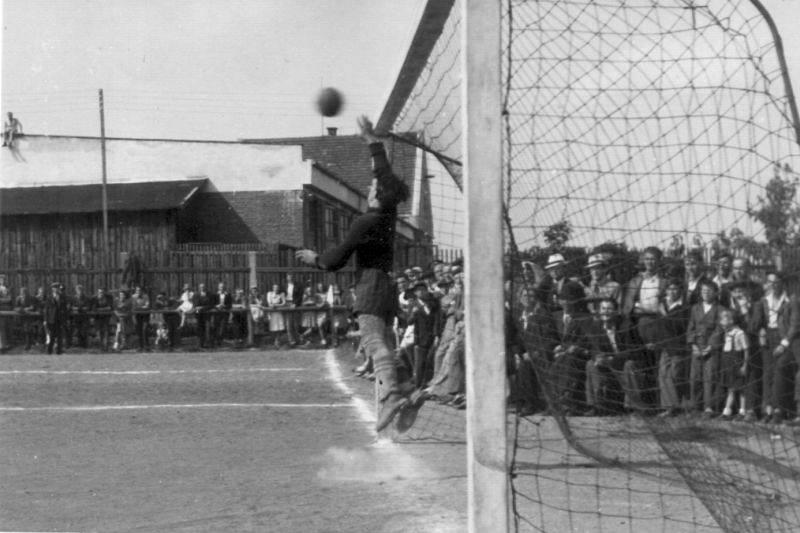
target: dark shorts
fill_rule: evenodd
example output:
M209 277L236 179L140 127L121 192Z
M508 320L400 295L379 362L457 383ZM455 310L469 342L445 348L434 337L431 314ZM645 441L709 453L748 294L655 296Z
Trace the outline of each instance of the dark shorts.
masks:
M722 351L720 373L722 386L727 389L741 390L745 385L745 377L740 372L741 367L744 363L744 353L741 351Z

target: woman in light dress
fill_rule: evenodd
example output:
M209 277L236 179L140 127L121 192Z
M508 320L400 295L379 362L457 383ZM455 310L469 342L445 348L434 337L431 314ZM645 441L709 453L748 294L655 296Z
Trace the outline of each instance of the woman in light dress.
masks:
M283 313L278 310L268 312L269 328L270 332L275 335L274 343L276 347L280 345L280 335L286 328ZM286 306L286 297L284 292L280 291L279 286L276 284L272 286L272 290L267 293L267 306L271 309L279 309Z
M184 284L182 292L180 296L178 310L181 317L179 328L180 330L186 326L187 316L193 314L195 309L194 302L194 291L192 291L189 284Z

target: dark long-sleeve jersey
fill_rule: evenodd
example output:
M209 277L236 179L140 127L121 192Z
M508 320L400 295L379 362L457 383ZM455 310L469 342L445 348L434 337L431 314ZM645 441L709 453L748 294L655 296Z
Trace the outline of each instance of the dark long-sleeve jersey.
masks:
M393 267L394 234L397 215L396 208L390 209L370 209L354 221L342 243L319 255L317 263L320 268L331 271L339 270L346 265L350 257L355 253L356 273L356 302L354 308L354 314L371 314L389 320L395 316L397 309L397 300L396 288L388 273ZM381 143L371 143L369 147L373 160L373 172L378 181L399 179L393 175L384 147Z

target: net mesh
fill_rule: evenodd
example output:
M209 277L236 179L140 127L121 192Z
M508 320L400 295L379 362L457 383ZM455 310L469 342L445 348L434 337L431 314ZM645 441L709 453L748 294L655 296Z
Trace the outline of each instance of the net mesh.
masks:
M794 531L800 529L800 429L772 421L796 415L799 355L798 341L780 354L780 332L771 325L765 292L797 294L798 242L791 240L791 215L782 222L788 229L779 240L757 208L773 198L775 182L789 186L781 210L797 214L796 177L800 154L796 113L776 37L767 14L757 1L536 1L504 0L502 59L505 132L504 188L509 312L507 323L513 451L510 467L515 526L518 531ZM413 45L430 51L400 111L391 117L393 131L415 131L431 156L434 239L451 247L463 245L460 102L460 2L430 2L425 15L441 19L425 40L418 35ZM406 439L463 440L463 417L445 403L429 402ZM788 274L781 289L765 283L772 268ZM696 282L699 274L715 283Z

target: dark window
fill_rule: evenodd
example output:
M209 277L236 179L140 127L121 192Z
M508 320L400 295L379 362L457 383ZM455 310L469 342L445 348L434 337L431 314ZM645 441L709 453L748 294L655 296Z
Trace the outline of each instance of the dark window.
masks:
M324 218L324 234L326 240L333 241L339 240L336 229L336 213L334 209L330 206L326 205L323 212Z

